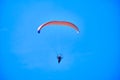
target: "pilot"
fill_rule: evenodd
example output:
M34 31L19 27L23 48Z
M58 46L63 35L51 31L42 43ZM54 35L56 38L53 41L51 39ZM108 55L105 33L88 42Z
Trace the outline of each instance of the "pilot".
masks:
M59 55L57 56L58 62L59 63L60 63L62 59L62 57L63 56Z

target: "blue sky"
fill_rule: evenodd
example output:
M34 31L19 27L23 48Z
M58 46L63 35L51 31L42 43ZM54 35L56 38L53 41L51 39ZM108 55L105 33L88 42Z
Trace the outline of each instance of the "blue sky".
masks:
M119 40L120 13L119 0L65 0L67 1L61 0L22 0L18 1L10 0L1 0L0 3L0 61L0 80L119 80L120 72L120 68L119 59L120 55L119 46L120 45ZM68 27L54 26L47 27L43 28L40 34L37 33L37 29L39 25L46 22L53 20L62 20L72 22L78 26L80 30L80 34L78 34L72 29ZM58 53L62 54L63 58L62 62L58 65L56 57Z

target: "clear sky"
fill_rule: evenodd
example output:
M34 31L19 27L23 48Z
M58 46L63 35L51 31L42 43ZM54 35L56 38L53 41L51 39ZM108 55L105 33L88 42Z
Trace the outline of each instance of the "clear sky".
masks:
M119 41L120 41L119 35L120 25L120 11L119 0L19 0L13 1L15 0L0 0L0 80L119 80L120 76L120 60L119 62L120 54L119 45L120 45ZM68 27L54 26L47 27L43 28L40 34L37 33L37 29L39 25L46 22L53 20L62 20L71 22L80 28L80 32L78 35L73 29ZM63 59L59 65L57 62L57 57L56 59L57 54L62 54Z

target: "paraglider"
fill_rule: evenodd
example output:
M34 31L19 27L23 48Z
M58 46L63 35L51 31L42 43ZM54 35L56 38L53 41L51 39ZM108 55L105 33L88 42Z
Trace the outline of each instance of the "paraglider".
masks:
M39 26L37 30L39 34L41 30L41 29L46 26L53 25L58 25L67 26L72 28L76 30L78 34L79 32L79 28L74 24L70 22L64 21L50 21L48 22L47 22Z
M74 24L70 22L64 21L51 21L47 22L43 24L38 27L37 31L39 34L43 27L44 28L45 26L54 25L59 25L71 27L73 29L78 33L80 32L78 27ZM62 56L61 55L57 55L58 64L59 63L60 63L62 59Z

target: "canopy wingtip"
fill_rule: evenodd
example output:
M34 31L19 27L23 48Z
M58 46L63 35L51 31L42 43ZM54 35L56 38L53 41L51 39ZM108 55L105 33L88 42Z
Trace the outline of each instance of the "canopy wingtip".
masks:
M40 33L40 30L36 31L39 33Z

